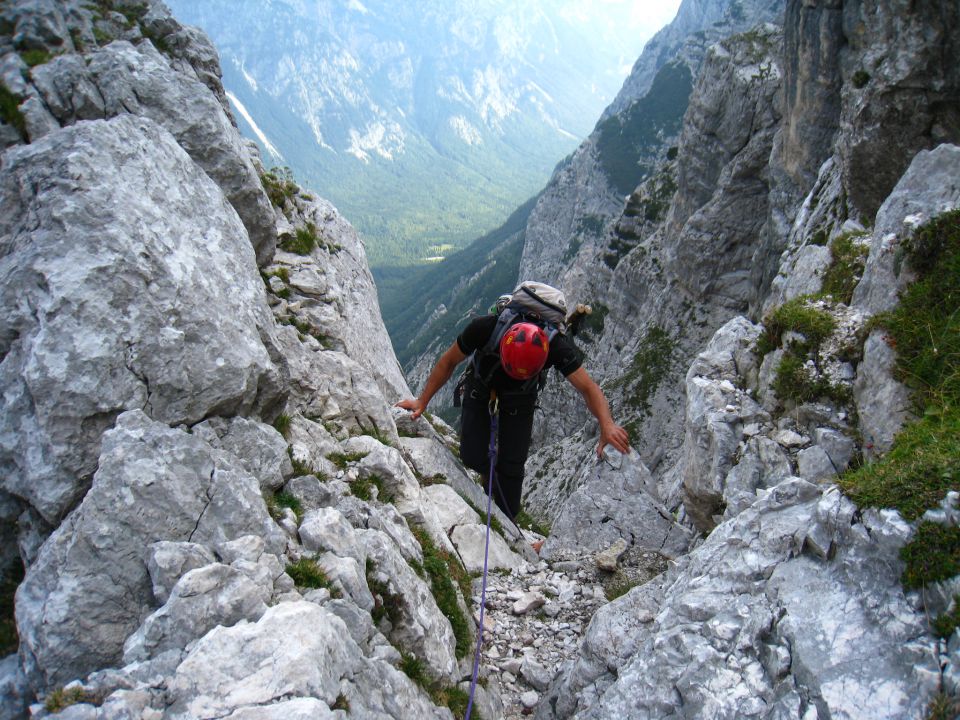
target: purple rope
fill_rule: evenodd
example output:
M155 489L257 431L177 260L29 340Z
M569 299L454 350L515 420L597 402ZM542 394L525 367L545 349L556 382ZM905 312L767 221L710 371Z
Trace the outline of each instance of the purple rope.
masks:
M488 558L491 523L492 501L492 488L497 454L496 441L498 418L496 401L494 400L490 405L491 426L490 442L488 452L490 460L490 468L488 476L488 496L485 546L478 634L468 704L464 720L470 720L478 677L481 650L483 641L483 631L486 587L488 572Z

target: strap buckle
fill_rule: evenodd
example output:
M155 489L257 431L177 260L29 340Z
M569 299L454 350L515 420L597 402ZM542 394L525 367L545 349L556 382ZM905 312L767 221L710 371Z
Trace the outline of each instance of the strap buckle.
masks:
M493 417L497 415L499 411L499 400L495 389L491 389L490 393L490 397L488 405L488 410L491 417Z

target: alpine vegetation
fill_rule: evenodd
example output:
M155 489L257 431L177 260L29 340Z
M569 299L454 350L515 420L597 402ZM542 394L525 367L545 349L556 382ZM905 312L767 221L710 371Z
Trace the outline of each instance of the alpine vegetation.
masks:
M0 615L0 718L166 719L339 718L523 718L935 718L956 716L960 692L957 276L960 199L960 75L942 59L960 57L960 12L954 3L769 0L689 0L648 46L590 138L558 167L549 185L471 257L515 258L521 277L500 267L506 286L472 304L484 309L523 280L538 280L593 308L561 344L577 343L633 450L594 455L601 431L576 394L550 378L543 390L515 525L459 459L456 433L435 415L412 416L394 404L412 395L384 328L362 238L334 206L262 162L255 145L241 137L221 83L218 54L202 31L182 25L159 0L14 0L0 6ZM470 319L450 316L445 333Z

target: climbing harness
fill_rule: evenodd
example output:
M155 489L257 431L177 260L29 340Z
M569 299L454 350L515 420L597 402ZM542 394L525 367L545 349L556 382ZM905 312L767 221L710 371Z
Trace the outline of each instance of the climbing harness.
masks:
M468 704L464 720L470 720L478 677L480 657L483 640L483 634L486 588L488 573L488 558L491 526L492 498L493 484L497 454L497 444L496 444L498 425L499 403L495 391L491 391L491 395L488 407L490 415L490 438L488 452L490 460L490 466L488 475L486 532L479 618L477 641Z

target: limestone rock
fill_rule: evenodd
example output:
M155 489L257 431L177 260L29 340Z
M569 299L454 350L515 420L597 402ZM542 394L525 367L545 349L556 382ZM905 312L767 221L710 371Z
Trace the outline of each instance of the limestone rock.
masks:
M431 704L422 692L402 673L385 663L366 659L341 619L311 602L290 602L273 607L256 623L245 623L229 628L220 627L205 636L178 667L169 687L172 704L165 715L172 719L183 720L200 716L223 717L240 712L251 718L265 706L278 702L293 703L299 699L300 707L311 698L320 701L329 709L341 693L350 704L351 712L360 716L445 718L445 714Z
M160 53L149 42L135 46L119 40L82 58L72 55L59 57L36 68L36 83L44 101L63 126L84 119L108 118L127 113L151 119L174 135L178 143L219 186L243 222L260 262L265 264L275 251L276 235L271 206L239 134L215 95L199 81L174 71Z
M449 531L458 525L473 524L480 524L481 517L449 486L441 483L424 488L423 493L433 506L441 526Z
M231 626L242 620L256 621L267 609L265 601L270 599L272 584L266 587L256 585L245 575L227 565L217 563L190 571L180 578L164 605L148 617L140 628L125 641L123 659L126 664L147 659L160 652L170 649L183 649L192 641L218 625Z
M514 602L512 609L513 614L518 615L524 615L543 606L546 602L546 598L542 594L534 592L529 592L524 594Z
M290 398L287 407L288 415L297 412L308 418L340 422L354 432L378 431L393 439L396 434L391 411L375 380L365 368L344 353L334 350L310 349L303 344L297 331L291 327L278 328L277 334L281 351L288 360L291 379Z
M736 387L741 366L746 374L749 367L755 367L757 359L746 351L759 335L759 328L738 317L719 330L703 352L696 358L687 375L687 399L683 463L684 507L699 530L710 530L724 503L724 481L731 468L746 425L765 422L769 417L749 395Z
M298 413L291 417L289 427L286 434L286 438L290 451L290 456L299 463L315 471L331 476L335 475L335 466L326 458L332 453L337 451L338 441L320 424L307 419Z
M650 473L634 454L623 459L623 464L618 470L603 464L597 464L590 468L585 482L570 496L551 528L551 533L541 551L541 556L549 560L572 549L588 552L597 552L605 549L621 538L633 546L657 551L668 556L675 556L684 552L690 539L689 531L677 524L669 511L644 489L652 484Z
M637 588L597 617L588 629L583 648L597 648L596 654L585 655L551 687L549 699L538 707L556 707L556 715L546 711L539 717L610 718L681 712L697 718L729 714L741 717L767 717L772 704L801 717L814 698L835 717L892 717L918 713L937 684L936 662L921 639L924 617L903 597L894 548L907 541L909 530L896 516L871 514L854 523L852 505L845 506L838 492L830 498L805 481L788 480L769 491L751 507L717 527L703 543L661 581ZM837 542L830 561L802 552L804 539L814 527ZM621 629L636 613L618 605L634 606L644 595L649 608L625 635ZM841 627L859 642L836 642L831 633L809 630ZM752 573L743 573L742 555L745 544L750 546ZM757 680L749 692L741 692L744 673ZM871 600L879 593L886 599L879 607ZM603 651L609 645L621 653Z
M154 604L144 551L153 543L163 540L211 545L252 533L267 538L267 547L277 552L285 545L282 535L267 513L256 480L199 439L151 420L140 411L131 411L119 417L116 428L105 435L98 471L83 502L50 537L18 590L16 610L24 667L34 689L44 690L118 662L124 641Z
M252 253L244 241L245 232L217 186L185 154L169 134L147 119L126 116L107 122L82 123L6 153L0 191L0 237L20 237L22 242L4 244L0 261L2 304L0 381L6 389L6 401L0 415L0 454L20 469L4 477L4 488L32 503L48 521L55 522L76 500L95 469L101 435L122 411L136 407L170 424L197 422L210 414L264 411L279 401L279 373L263 342L272 327Z
M773 487L793 475L792 465L788 456L779 443L767 437L756 437L747 440L738 462L732 467L725 480L723 495L726 506L724 513L724 519L735 516L755 502L758 490Z
M356 532L341 512L333 508L321 508L307 512L299 528L299 534L305 550L311 552L330 551L340 557L351 557L363 566L366 559L361 548L357 544Z
M217 418L205 421L194 427L193 432L201 437L213 447L221 448L238 458L248 472L259 480L263 489L275 490L282 486L285 478L294 473L287 452L287 444L282 435L273 427L244 418L239 417L228 420Z
M401 437L400 442L400 449L412 469L422 477L427 478L442 477L444 484L448 485L461 497L469 501L485 515L487 504L486 490L470 477L465 469L453 456L449 449L430 438L424 437ZM514 545L514 550L522 552L523 539L516 528L494 503L491 508L492 513L499 521L504 533L504 538Z
M458 524L451 534L451 539L468 573L475 573L482 572L484 568L484 555L486 539L486 525L477 523ZM513 552L499 534L491 530L489 537L489 548L487 560L488 569L510 569L518 567L524 562L523 558Z
M882 330L874 330L868 337L864 347L864 358L858 368L857 378L854 384L854 397L857 407L860 430L864 438L864 455L871 458L886 452L891 448L894 437L906 421L912 417L913 404L910 390L892 376L896 360L894 351L886 341Z
M387 536L379 531L365 530L357 533L367 558L373 565L372 576L386 587L386 591L393 599L383 598L393 603L399 620L387 635L394 644L422 660L428 673L446 681L452 681L457 671L453 631L447 618L441 613L427 584L413 571Z
M196 543L184 542L160 541L152 544L148 550L146 562L151 581L154 598L161 604L166 602L173 587L181 577L191 570L209 565L217 561L212 552L204 546Z
M913 278L908 265L901 266L897 259L898 250L919 223L960 205L960 146L944 144L932 150L919 152L878 211L868 258L863 277L854 292L853 304L873 313L889 310L896 304L898 292Z
M628 543L622 538L620 538L609 547L596 555L595 562L600 569L610 572L616 571L619 560L628 548Z

